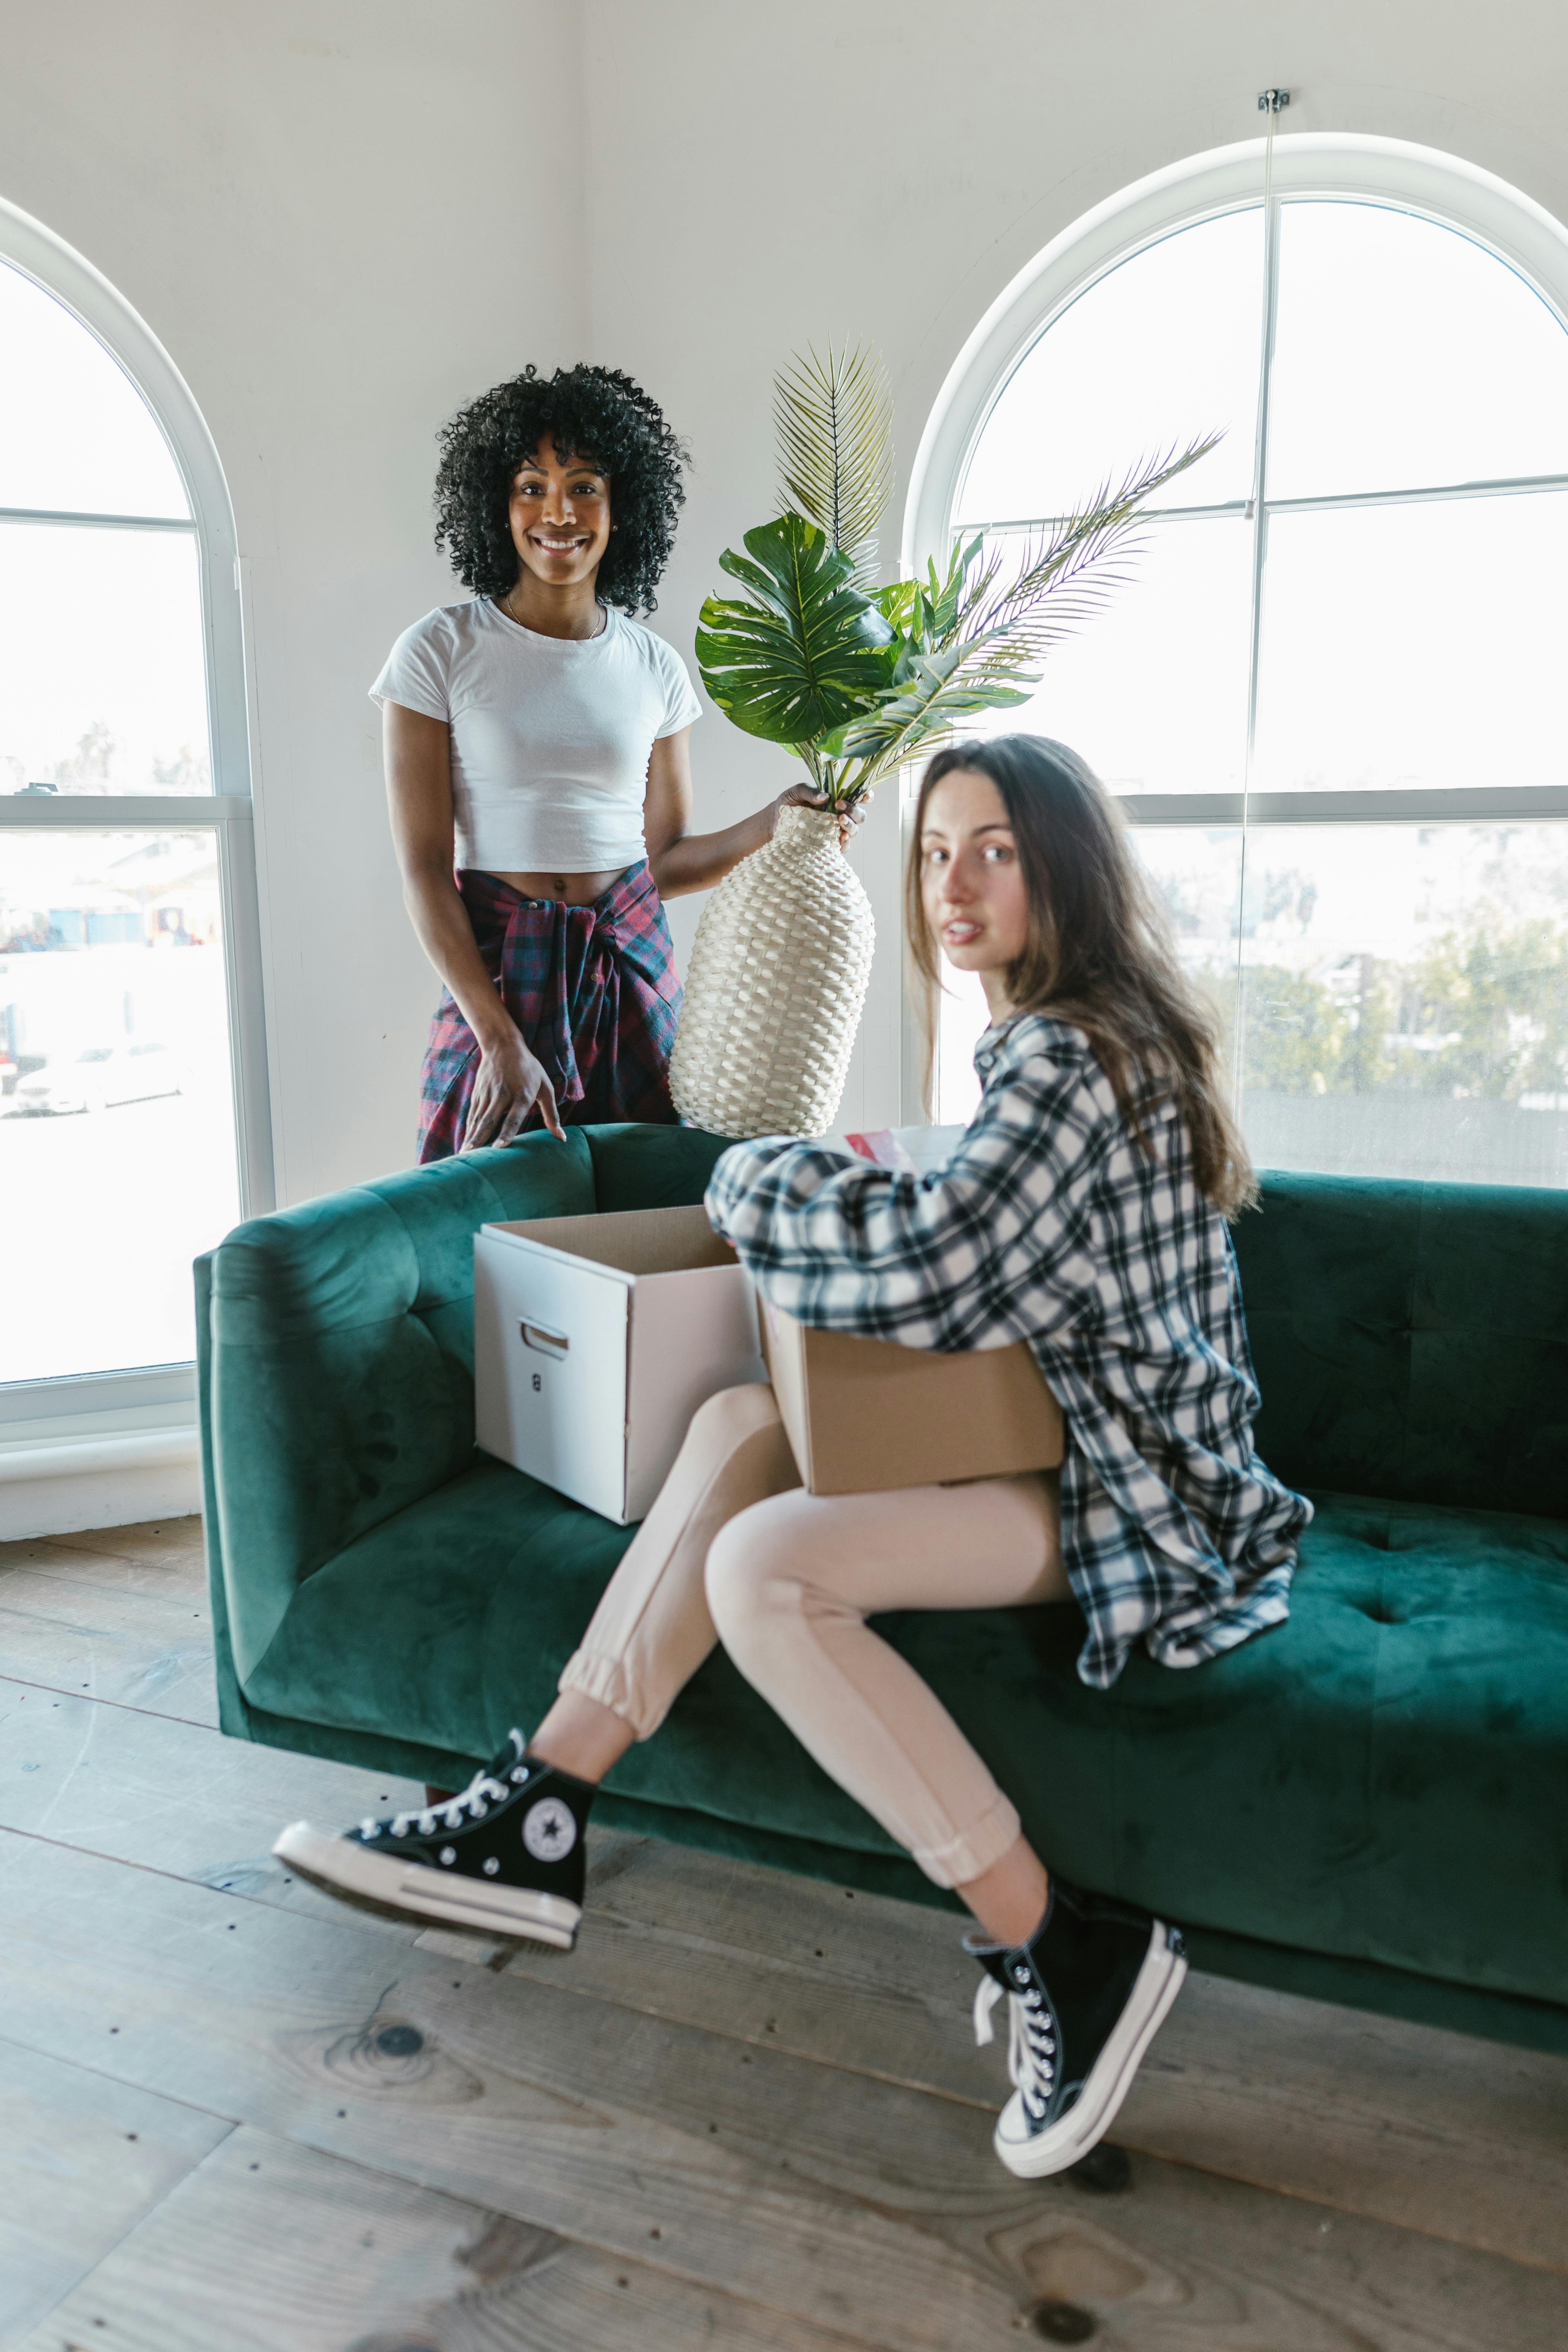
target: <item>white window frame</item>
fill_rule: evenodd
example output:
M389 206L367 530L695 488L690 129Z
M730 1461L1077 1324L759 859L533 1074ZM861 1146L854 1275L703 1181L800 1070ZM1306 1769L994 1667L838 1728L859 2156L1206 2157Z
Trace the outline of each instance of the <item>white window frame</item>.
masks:
M153 331L90 263L32 217L0 201L0 257L68 309L132 380L164 434L190 500L191 520L0 508L0 525L23 520L58 527L173 531L194 537L198 557L213 789L209 795L0 795L0 833L40 830L213 832L216 842L241 1215L260 1214L276 1205L251 790L250 719L242 612L242 572L233 509L216 447L187 384ZM0 1384L0 1440L35 1444L53 1438L183 1425L194 1419L195 1366L185 1363Z
M1208 827L1399 822L1413 824L1568 818L1568 786L1289 793L1250 791L1263 579L1270 514L1568 489L1568 474L1295 499L1264 500L1268 379L1273 362L1280 206L1288 199L1360 201L1408 213L1460 233L1518 272L1568 330L1568 228L1515 187L1460 158L1422 146L1369 136L1310 134L1277 137L1273 146L1272 202L1266 227L1268 320L1258 321L1264 361L1250 497L1246 499L1160 511L1172 519L1243 515L1254 530L1247 784L1241 793L1119 795L1131 824ZM917 451L904 517L904 573L946 560L954 540L954 511L971 457L997 402L1022 359L1077 299L1117 265L1179 230L1264 202L1265 142L1258 139L1191 158L1136 183L1073 223L1017 275L981 320L950 371ZM912 1008L906 1004L903 1067L905 1102L917 1100L922 1049ZM1007 519L1021 530L1055 518Z

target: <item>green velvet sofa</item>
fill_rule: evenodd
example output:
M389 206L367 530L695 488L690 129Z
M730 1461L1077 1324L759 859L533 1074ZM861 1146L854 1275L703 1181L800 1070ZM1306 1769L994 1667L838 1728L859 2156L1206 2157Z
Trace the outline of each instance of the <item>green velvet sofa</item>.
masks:
M887 1618L883 1628L939 1692L1019 1804L1031 1839L1068 1876L1151 1906L1187 1926L1195 1966L1277 1988L1568 2052L1568 1200L1556 1192L1278 1175L1236 1234L1263 1404L1258 1444L1274 1468L1316 1500L1289 1624L1192 1672L1168 1671L1137 1654L1110 1694L1086 1690L1073 1673L1081 1622L1073 1605ZM201 1427L221 1719L228 1734L451 1786L539 1715L629 1535L473 1448L471 1236L484 1221L697 1202L721 1142L693 1131L637 1126L572 1130L405 1172L241 1226L197 1266ZM942 1903L942 1897L821 1772L720 1653L689 1685L660 1736L616 1768L598 1808L608 1822L862 1888Z

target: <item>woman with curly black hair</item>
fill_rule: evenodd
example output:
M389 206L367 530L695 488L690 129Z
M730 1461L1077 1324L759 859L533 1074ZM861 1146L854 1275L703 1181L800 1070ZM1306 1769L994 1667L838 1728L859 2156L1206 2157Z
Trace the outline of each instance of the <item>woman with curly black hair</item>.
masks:
M799 785L736 826L693 836L688 737L701 709L681 656L632 615L653 610L683 499L684 450L657 404L624 373L584 364L543 378L532 365L462 408L441 433L437 537L473 598L432 612L400 636L372 692L383 708L386 783L405 898L418 937L445 983L422 1073L419 1160L509 1140L525 1127L632 1119L674 1122L666 1071L680 997L662 898L710 887L772 835L781 805L820 799Z

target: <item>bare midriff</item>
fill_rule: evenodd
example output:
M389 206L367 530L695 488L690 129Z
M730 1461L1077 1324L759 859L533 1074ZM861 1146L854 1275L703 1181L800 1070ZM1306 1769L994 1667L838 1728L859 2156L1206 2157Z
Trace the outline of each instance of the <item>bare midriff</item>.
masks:
M563 902L575 908L588 905L605 894L626 869L571 874L527 873L487 869L498 879L526 898Z

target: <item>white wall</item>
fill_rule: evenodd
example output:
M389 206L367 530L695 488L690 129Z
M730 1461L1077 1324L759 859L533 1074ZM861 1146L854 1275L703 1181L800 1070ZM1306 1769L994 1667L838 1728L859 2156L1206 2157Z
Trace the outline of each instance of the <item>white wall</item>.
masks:
M52 0L48 9L7 9L0 92L0 192L80 249L145 317L192 384L226 466L248 574L259 732L256 775L279 1199L298 1199L409 1161L419 1055L436 989L404 916L381 798L378 717L365 692L397 631L434 604L462 593L430 542L435 429L464 397L535 359L571 362L584 341L576 12L568 0L337 0L234 5L234 0Z
M416 1070L433 987L406 931L381 813L369 680L396 629L451 590L428 541L433 431L458 401L531 358L613 360L645 379L693 446L692 495L655 625L686 654L719 550L771 510L770 374L791 350L828 335L875 340L894 373L903 476L943 376L977 317L1031 255L1091 205L1165 163L1258 134L1257 89L1276 81L1293 91L1285 129L1376 131L1465 154L1567 217L1568 12L1525 0L964 0L856 9L833 0L276 0L243 8L228 0L56 0L48 11L9 11L0 95L0 190L79 247L150 320L192 383L227 468L251 578L260 725L258 787L282 1197L296 1198L407 1160ZM857 857L874 886L884 939L847 1123L896 1116L897 975L890 950L894 811L879 808ZM786 761L709 714L694 737L700 823L724 823L790 780ZM692 901L675 908L678 940L689 937Z

